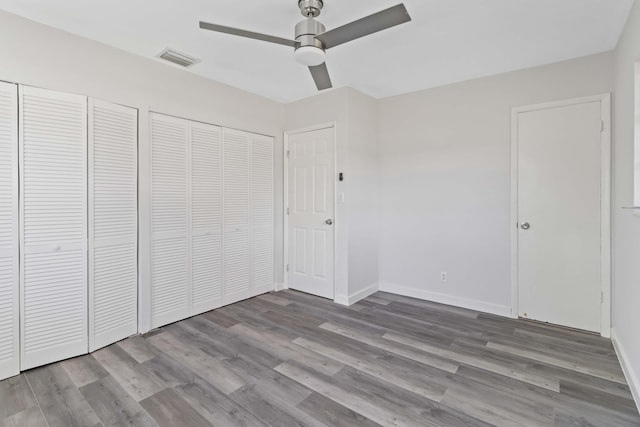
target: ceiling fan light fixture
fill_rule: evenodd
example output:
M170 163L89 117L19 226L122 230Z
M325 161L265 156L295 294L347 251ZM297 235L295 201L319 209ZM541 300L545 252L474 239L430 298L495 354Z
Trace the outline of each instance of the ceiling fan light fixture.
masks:
M319 47L313 46L301 46L295 50L294 56L297 62L306 66L316 66L321 64L325 62L325 51Z

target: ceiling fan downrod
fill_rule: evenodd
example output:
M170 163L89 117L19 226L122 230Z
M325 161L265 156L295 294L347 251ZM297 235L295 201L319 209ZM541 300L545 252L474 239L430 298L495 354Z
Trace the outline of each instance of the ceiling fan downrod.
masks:
M298 4L302 15L307 18L315 18L319 16L323 7L323 0L299 0Z

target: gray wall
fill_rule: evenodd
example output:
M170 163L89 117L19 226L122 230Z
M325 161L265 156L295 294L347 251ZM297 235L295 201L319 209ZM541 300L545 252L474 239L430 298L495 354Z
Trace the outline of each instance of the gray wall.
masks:
M634 106L634 63L640 60L640 4L636 2L615 53L614 133L613 164L613 201L612 205L613 231L613 326L612 337L617 344L619 352L627 362L627 376L633 383L636 401L640 405L640 275L640 217L627 210L622 210L621 206L629 206L633 204L634 134L634 126L640 125Z
M377 291L378 279L378 187L378 170L377 103L375 99L349 88L341 88L285 105L285 131L292 131L302 129L321 124L334 123L336 127L336 152L337 160L336 171L345 173L345 180L337 183L337 192L345 194L345 202L336 204L336 301L342 304L348 304L358 297Z
M608 53L486 78L381 100L379 105L381 206L380 261L380 288L506 315L510 314L510 169L511 108L520 106L611 92L613 87L612 72L612 53ZM448 273L448 283L440 283L440 271Z

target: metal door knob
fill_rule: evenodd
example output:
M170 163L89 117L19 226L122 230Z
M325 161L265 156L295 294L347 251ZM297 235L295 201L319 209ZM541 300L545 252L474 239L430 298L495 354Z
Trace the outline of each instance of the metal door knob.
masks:
M332 219L328 219L324 222L328 225L332 225L333 224L333 220Z
M528 222L524 222L521 224L521 228L524 230L529 230L530 228L530 224Z

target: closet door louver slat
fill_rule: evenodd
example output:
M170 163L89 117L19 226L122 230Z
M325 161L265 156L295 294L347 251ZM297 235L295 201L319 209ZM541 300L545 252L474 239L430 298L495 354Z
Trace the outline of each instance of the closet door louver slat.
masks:
M188 317L190 313L190 286L189 261L190 257L189 238L189 222L188 149L189 126L188 121L158 114L150 114L152 165L152 237L151 258L152 266L151 281L152 327L159 327Z
M89 349L93 351L132 335L137 332L137 171L137 110L130 108L96 100L90 100L89 105L89 305Z
M17 85L0 82L0 380L19 374L19 280L18 217L18 120Z
M191 263L192 315L199 314L213 309L222 305L222 223L221 200L222 195L221 182L221 157L222 131L220 127L190 121L191 163Z
M88 349L87 302L87 99L83 97L28 87L20 87L20 177L22 218L21 229L21 369L26 369L86 353Z

